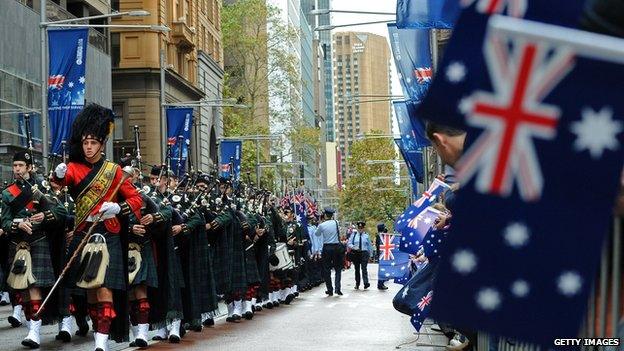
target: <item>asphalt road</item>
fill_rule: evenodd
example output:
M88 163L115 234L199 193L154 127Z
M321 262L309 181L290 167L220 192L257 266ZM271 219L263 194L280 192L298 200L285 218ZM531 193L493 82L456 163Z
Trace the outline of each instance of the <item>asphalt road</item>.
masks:
M189 332L180 344L154 343L148 349L155 350L225 350L229 351L246 350L267 350L274 351L311 350L318 351L355 350L370 351L393 350L399 343L416 340L408 317L395 311L392 306L392 299L399 289L398 285L388 282L389 290L383 291L376 290L376 277L377 265L370 265L371 287L367 290L354 290L353 268L343 272L343 296L326 297L324 285L302 294L290 305L258 312L252 321L242 321L234 324L225 322L224 318L218 319L214 327L204 329L201 333ZM10 328L6 319L10 313L10 307L1 307L0 312L0 349L9 351L22 350L21 341L27 333L26 327ZM91 332L87 338L74 337L71 343L63 344L53 339L58 330L56 325L42 328L42 350L92 350L93 344ZM447 341L445 337L436 333L431 333L435 335L421 335L419 341L441 345L445 345ZM401 347L402 350L421 350L425 351L442 349L412 344ZM111 344L111 351L129 349L127 344ZM221 305L221 311L225 311L225 307Z

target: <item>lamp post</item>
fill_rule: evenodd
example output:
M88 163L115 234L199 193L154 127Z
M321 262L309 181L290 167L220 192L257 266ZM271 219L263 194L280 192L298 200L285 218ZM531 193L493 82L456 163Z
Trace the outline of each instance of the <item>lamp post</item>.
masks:
M316 9L318 10L313 10L308 13L310 15L316 16L329 14L330 13L339 13L360 14L381 15L390 15L394 16L397 14L393 12L382 12L360 11L343 10L323 9Z
M41 115L42 137L42 152L44 173L48 167L49 142L48 133L48 117L47 102L48 84L47 82L48 78L46 54L47 44L47 31L49 27L71 27L94 28L125 28L148 29L159 31L166 31L170 30L166 26L144 25L101 25L75 24L74 22L96 19L112 18L125 16L138 17L143 17L151 15L148 11L140 10L135 11L119 12L109 14L83 17L48 22L46 12L46 0L40 0L40 46L41 50L40 54L41 82Z
M314 31L328 31L332 30L336 28L349 27L365 25L376 24L387 23L391 23L397 21L394 19L392 20L383 20L377 21L363 22L347 24L335 25L325 25L319 26L314 29Z

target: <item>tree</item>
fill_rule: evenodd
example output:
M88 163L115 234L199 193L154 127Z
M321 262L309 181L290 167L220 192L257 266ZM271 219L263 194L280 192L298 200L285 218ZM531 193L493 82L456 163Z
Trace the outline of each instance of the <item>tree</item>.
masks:
M239 0L231 4L225 4L222 13L222 30L225 61L224 98L232 98L249 107L245 109L224 108L224 132L226 136L238 136L268 134L272 128L287 138L276 143L261 141L260 162L269 162L271 150L278 155L289 155L296 161L298 149L314 147L320 139L320 131L314 131L315 128L304 127L301 103L297 103L302 83L297 57L291 46L299 40L297 30L282 20L280 10L262 0ZM244 142L241 171L250 173L251 178L255 180L256 150L256 142ZM264 168L261 173L263 185L273 184L276 174L274 170Z
M389 228L396 216L404 209L409 197L409 190L405 188L404 182L401 186L396 185L393 179L396 175L394 167L391 162L374 164L367 163L368 160L395 160L397 156L392 140L383 138L364 138L363 140L355 141L350 148L351 154L348 161L352 171L352 176L345 180L345 189L340 192L340 203L339 208L344 220L353 222L364 219L367 223L367 229L369 233L375 233L377 222L384 222ZM371 136L382 134L376 131L366 135ZM375 179L375 177L382 177L382 179Z

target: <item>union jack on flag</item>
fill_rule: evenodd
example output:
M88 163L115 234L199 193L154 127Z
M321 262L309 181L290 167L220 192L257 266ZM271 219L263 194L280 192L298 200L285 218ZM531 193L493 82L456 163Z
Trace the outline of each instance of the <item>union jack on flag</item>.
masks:
M505 12L509 16L519 18L524 17L528 6L528 0L461 0L462 7L467 7L476 2L476 11L483 14L500 14Z
M65 80L65 76L63 75L50 75L48 79L48 88L62 89Z
M428 67L424 68L416 68L414 71L414 76L415 76L418 83L421 84L427 83L431 82L432 78L432 71L431 67Z
M421 212L434 203L438 196L450 188L450 186L437 178L436 177L427 191L423 192L422 196L405 210L397 219L394 226L395 230L405 236L410 230L410 224L415 225L416 218Z
M420 301L417 305L418 308L422 311L431 303L432 299L433 291L429 291L426 296L422 297Z
M223 172L229 172L230 170L230 164L226 163L225 164L221 164L220 167L220 171Z
M392 250L396 248L398 246L393 243L395 236L386 234L381 234L382 244L381 246L380 244L380 250L382 251L380 255L380 261L381 259L385 260L389 260L394 259L394 254L393 256Z
M494 93L478 90L460 103L460 109L466 113L466 121L468 125L485 130L464 156L458 166L458 178L460 183L465 183L473 177L477 176L476 187L479 192L488 193L505 197L510 195L513 186L516 182L522 198L526 201L533 201L539 199L542 193L544 181L533 139L552 140L556 138L556 130L561 113L560 108L542 101L573 68L573 53L570 48L562 46L553 48L543 43L530 43L512 39L515 50L510 52L508 42L499 36L492 34L487 37L484 50L486 62L494 89Z

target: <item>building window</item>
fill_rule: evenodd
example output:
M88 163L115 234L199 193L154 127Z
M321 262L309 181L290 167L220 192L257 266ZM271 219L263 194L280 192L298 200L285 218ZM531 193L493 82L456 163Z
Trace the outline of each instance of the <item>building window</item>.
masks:
M111 33L111 63L113 68L115 68L119 67L120 59L120 33Z
M193 26L192 22L191 9L190 1L188 0L186 0L185 3L185 8L186 24L189 26Z
M345 45L349 45L350 43L350 36L346 36L345 35L344 40Z
M115 116L114 123L114 130L113 134L114 140L124 140L124 103L113 103L113 112Z

